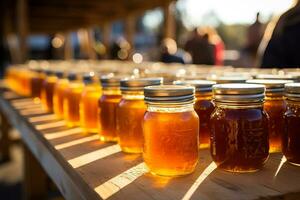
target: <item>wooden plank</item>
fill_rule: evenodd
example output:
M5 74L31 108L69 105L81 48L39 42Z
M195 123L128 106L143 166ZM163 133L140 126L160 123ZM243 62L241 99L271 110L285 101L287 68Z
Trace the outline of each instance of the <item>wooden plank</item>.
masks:
M6 116L1 113L0 112L1 126L1 131L0 146L0 150L1 160L2 162L11 160L10 159L10 148L11 142L9 137L9 133L11 129L11 127L7 119L7 116Z
M58 186L64 196L70 200L70 193L79 193L83 199L97 199L101 198L118 199L182 199L243 199L247 200L252 199L258 199L299 198L300 190L300 168L286 163L281 153L271 154L264 168L256 173L247 173L243 174L231 173L216 169L216 167L212 161L208 149L200 150L199 163L194 173L188 176L176 178L157 177L150 174L144 166L141 154L133 155L115 151L105 151L115 144L111 143L104 143L98 140L85 141L83 140L93 136L80 133L76 134L67 135L53 139L45 138L49 134L53 134L57 133L55 128L48 130L37 131L32 124L28 122L26 117L20 116L18 111L13 108L9 102L0 97L0 108L5 109L5 114L9 114L12 120L12 124L16 125L22 132L23 139L45 170ZM57 149L57 145L67 145L65 148ZM66 128L62 130L70 130Z

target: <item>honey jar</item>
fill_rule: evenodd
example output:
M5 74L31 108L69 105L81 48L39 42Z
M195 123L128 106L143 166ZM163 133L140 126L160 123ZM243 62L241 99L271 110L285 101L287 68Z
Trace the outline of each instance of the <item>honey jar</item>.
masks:
M121 97L120 84L120 80L125 77L113 76L103 76L100 78L102 89L102 95L100 99L99 100L99 110L98 108L99 116L100 128L99 133L101 142L102 141L107 141L116 142L117 140L116 113L117 108L122 96Z
M53 110L53 100L54 88L57 81L57 76L56 78L55 74L53 70L46 70L45 73L46 77L43 83L43 87L41 93L41 101L44 107L48 112L52 112Z
M283 115L286 109L286 104L284 100L284 86L286 83L293 82L288 80L264 79L252 79L254 80L249 80L246 82L251 83L262 84L266 87L264 107L264 111L268 114L269 118L269 137L270 153L277 152L281 152L281 142L284 126L284 124Z
M211 116L211 141L210 145L211 155L218 168L228 171L235 172L251 172L256 171L262 168L268 157L269 153L268 115L263 111L263 106L265 87L259 84L218 84L213 86L213 100L215 104L215 109Z
M144 102L144 87L152 85L160 85L162 82L162 78L137 78L133 79L127 79L121 80L121 85L122 99L118 105L117 112L117 125L118 141L121 148L123 152L132 153L142 153L143 145L144 143L142 127L142 122L144 115L146 111L146 105Z
M144 116L143 123L144 143L143 158L151 173L164 176L178 176L188 174L193 172L197 164L198 160L199 132L199 119L197 114L194 109L193 105L195 96L194 93L194 87L190 86L170 85L163 85L161 86L149 86L144 88L145 101L147 105L147 110Z
M300 83L289 83L285 85L285 94L286 98L287 106L286 110L284 114L284 133L282 139L282 151L286 158L288 162L295 165L300 166L300 136L299 132L300 132L299 128L300 120Z
M89 72L83 76L84 88L81 96L80 107L80 122L81 126L85 132L92 133L98 133L99 129L98 124L99 119L98 118L98 102L101 96L101 89L99 81L96 79L95 74L94 72Z
M62 119L64 116L63 104L64 98L64 94L69 81L68 80L64 73L65 72L59 71L57 73L56 71L56 76L59 78L55 85L54 89L53 100L53 110L58 119Z
M72 127L81 125L80 124L80 104L81 96L83 89L84 85L80 77L74 73L72 72L68 74L68 80L69 82L65 90L63 97L63 108L64 118L67 122L67 126Z
M212 86L217 83L213 81L201 80L188 80L186 81L176 81L175 84L180 85L190 85L195 87L195 94L196 100L194 106L194 108L198 115L199 119L199 123L200 127L199 132L199 140L200 148L205 148L209 147L210 139L210 116L214 109L214 106L211 100L212 100Z
M36 99L39 100L40 100L43 86L43 83L45 79L45 75L41 69L37 69L32 72L31 85L31 96Z

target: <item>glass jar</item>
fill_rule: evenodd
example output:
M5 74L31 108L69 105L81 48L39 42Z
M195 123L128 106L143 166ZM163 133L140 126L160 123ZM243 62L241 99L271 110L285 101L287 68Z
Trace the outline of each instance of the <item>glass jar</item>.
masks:
M144 143L142 127L142 122L144 115L146 111L146 105L144 102L144 87L152 85L160 85L162 82L162 78L139 78L135 79L127 79L121 80L121 85L122 99L118 105L117 112L117 125L118 141L121 148L123 152L132 153L142 153L143 145Z
M176 81L175 84L180 85L190 85L195 87L195 92L196 100L194 106L194 108L199 118L199 123L200 127L199 132L199 147L201 148L205 148L209 147L210 141L210 116L214 109L214 106L211 100L212 98L212 86L217 83L213 81L199 80L189 80L185 81Z
M164 176L178 176L188 174L193 172L197 164L198 160L199 132L199 118L193 107L194 99L194 87L189 86L169 85L165 85L161 86L149 86L144 88L145 101L147 105L147 110L144 116L143 123L144 143L143 158L151 173Z
M62 119L64 116L63 101L64 103L64 94L69 82L67 78L64 74L63 72L57 72L56 75L59 79L55 85L53 97L53 110L58 119Z
M117 141L116 118L116 112L117 108L122 96L121 97L120 85L120 81L123 77L115 76L104 76L99 80L101 81L102 89L102 95L100 99L99 100L99 110L98 108L99 116L100 128L99 133L101 142L102 141L108 141L115 142Z
M57 77L55 75L54 71L50 70L47 70L45 71L46 77L43 83L43 86L41 94L41 101L43 105L48 112L52 112L53 110L53 99L54 87L57 81Z
M270 153L277 152L281 152L281 144L282 136L284 129L284 122L283 115L286 109L286 104L284 100L284 85L287 83L293 82L288 80L284 80L252 79L254 80L249 80L246 82L251 83L261 84L265 85L266 89L264 107L264 111L268 114L269 118L269 140L270 150L269 148Z
M213 86L213 99L216 107L211 116L211 144L210 148L213 161L217 164L218 168L228 171L235 172L249 172L256 171L262 168L268 157L269 153L268 122L268 117L263 108L263 104L265 87L263 85L255 84L220 84Z
M43 86L43 83L45 79L45 74L39 69L37 69L32 72L31 85L31 95L34 99L38 101L40 100Z
M300 166L300 136L299 132L300 116L300 83L290 83L285 85L285 94L286 98L287 106L286 110L284 114L284 120L285 124L284 129L284 133L282 139L282 151L286 158L288 162L295 165Z
M99 82L95 77L94 71L84 75L83 80L85 85L81 96L80 109L80 122L81 126L85 132L90 133L98 133L99 129L98 124L99 119L98 118L98 102L101 96L102 91Z
M83 89L84 85L80 77L74 73L69 73L68 76L68 80L69 82L65 90L63 101L64 118L67 122L67 126L72 127L81 125L80 124L80 104L81 96Z

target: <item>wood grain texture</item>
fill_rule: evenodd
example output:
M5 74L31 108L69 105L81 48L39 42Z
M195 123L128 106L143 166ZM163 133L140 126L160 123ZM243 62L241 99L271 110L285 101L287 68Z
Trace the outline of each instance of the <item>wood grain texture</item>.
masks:
M20 130L23 140L48 174L56 184L66 199L102 199L100 197L112 199L141 199L146 200L154 199L158 200L163 199L225 199L231 200L236 199L276 199L281 198L294 199L300 199L300 168L281 161L283 157L281 153L271 154L264 168L256 173L251 173L239 174L227 172L213 168L209 150L200 150L199 162L195 172L187 176L176 178L156 177L141 168L143 161L140 155L134 155L117 152L101 157L96 157L90 160L83 160L84 164L73 168L67 161L78 158L83 158L87 155L109 147L114 143L104 143L98 140L93 140L74 144L58 150L54 146L68 143L93 136L89 134L80 133L68 135L53 139L46 139L44 135L51 134L55 134L57 131L70 130L65 127L56 128L37 131L34 125L28 121L28 118L20 115L19 111L12 106L9 100L4 99L2 95L0 98L0 108L4 115L9 116L10 123ZM49 122L46 121L39 124L46 124ZM50 123L56 122L53 119Z

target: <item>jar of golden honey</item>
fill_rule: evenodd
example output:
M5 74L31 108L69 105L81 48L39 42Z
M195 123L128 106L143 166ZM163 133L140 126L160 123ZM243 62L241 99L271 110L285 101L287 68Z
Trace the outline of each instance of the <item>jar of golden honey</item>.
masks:
M143 158L151 173L164 176L178 176L188 174L193 172L197 164L198 160L199 132L199 119L197 114L194 109L193 103L195 98L194 93L194 87L190 86L170 85L163 85L161 86L149 86L144 88L145 101L147 105L147 110L144 116L143 123L144 143Z
M98 133L99 129L98 124L99 124L98 109L98 102L100 98L102 93L99 81L98 80L95 76L95 72L89 72L89 73L83 75L83 81L85 85L81 96L80 109L80 122L81 126L85 132L92 133Z
M102 91L102 95L100 99L99 100L99 110L98 108L99 116L100 128L99 133L101 142L102 141L107 141L116 142L118 138L117 137L116 116L117 108L122 96L121 97L120 84L120 80L125 77L113 76L102 76L100 80L101 81Z
M45 73L46 77L43 83L43 87L41 93L41 101L43 105L48 112L52 112L53 110L53 98L54 88L57 81L57 77L55 75L54 71L50 70L46 70Z
M210 148L213 161L217 164L218 168L233 172L249 172L256 171L262 168L268 157L269 153L268 117L263 109L263 105L265 88L263 85L255 84L219 84L213 86L213 99L216 107L211 116L211 144Z
M135 79L127 79L121 80L121 86L122 98L118 106L117 111L117 129L119 144L123 152L132 153L142 153L143 145L144 143L142 127L142 122L144 115L146 111L146 105L144 102L144 87L152 85L160 85L162 82L162 78L137 78Z
M31 85L31 95L35 100L39 101L41 97L42 90L44 81L45 79L45 75L41 69L37 69L32 72Z
M211 100L212 100L212 86L217 83L213 81L201 80L188 80L186 81L176 81L175 84L180 85L190 85L195 87L195 92L196 100L194 106L194 108L198 115L199 119L199 123L200 127L199 132L199 142L200 148L205 148L209 147L210 139L210 116L214 109L214 106Z
M81 96L84 86L84 85L81 78L76 74L72 72L71 71L68 75L68 83L65 90L64 89L63 100L63 108L64 118L67 122L67 126L72 127L81 125L80 124L80 104Z
M285 85L285 94L286 98L287 106L286 110L284 114L284 133L282 139L282 151L286 158L288 162L295 165L300 166L300 136L299 132L300 116L300 83L289 83Z
M284 85L293 81L286 80L253 79L253 80L249 80L246 82L251 83L262 84L266 87L264 107L264 111L268 114L269 118L269 140L270 150L269 148L270 153L277 152L281 152L281 142L284 126L284 124L283 115L286 109L286 104L284 100Z
M53 100L53 110L58 119L62 119L64 114L63 113L63 103L65 90L67 86L69 81L68 80L64 72L62 71L57 71L56 74L57 77L59 78L55 85L54 89Z

